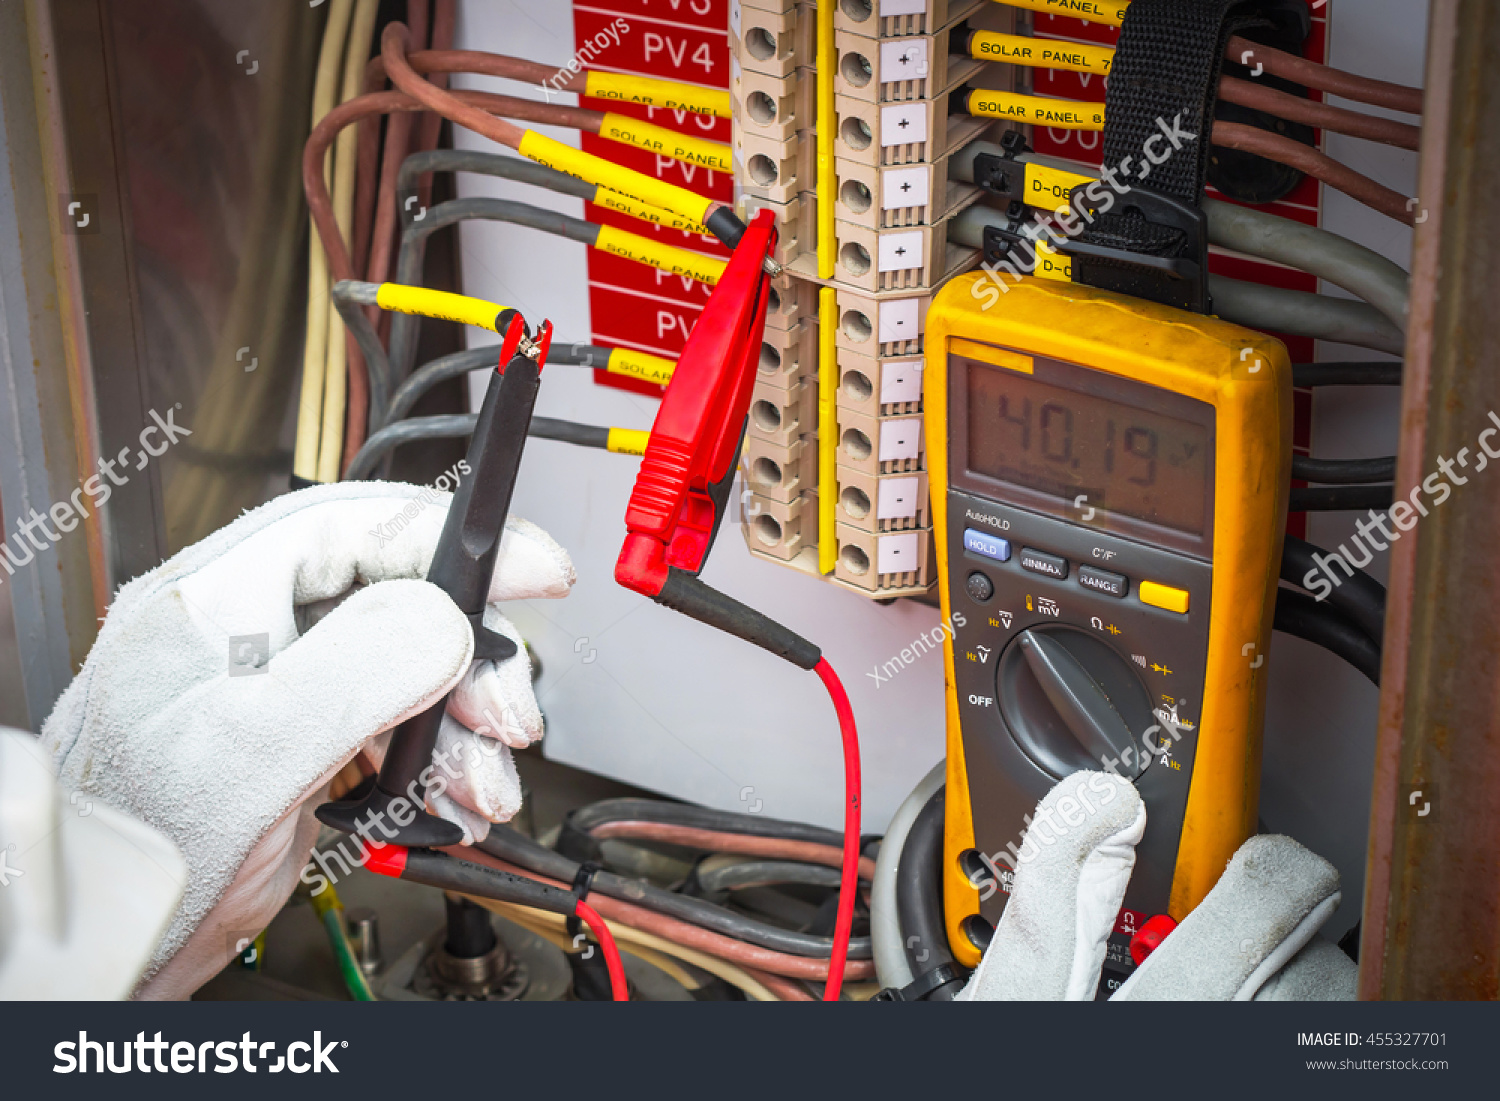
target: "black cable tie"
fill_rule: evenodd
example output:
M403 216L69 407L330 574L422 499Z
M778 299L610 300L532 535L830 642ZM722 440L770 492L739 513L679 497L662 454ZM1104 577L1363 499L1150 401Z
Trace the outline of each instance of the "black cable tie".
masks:
M594 877L603 869L599 864L592 861L583 861L579 865L573 879L572 890L576 905L585 901L592 889ZM567 932L570 938L576 938L583 929L582 923L576 911L566 917Z
M935 991L954 982L964 981L964 977L952 963L943 963L917 977L909 984L902 988L885 988L871 1000L891 1002L908 1002L922 1000Z

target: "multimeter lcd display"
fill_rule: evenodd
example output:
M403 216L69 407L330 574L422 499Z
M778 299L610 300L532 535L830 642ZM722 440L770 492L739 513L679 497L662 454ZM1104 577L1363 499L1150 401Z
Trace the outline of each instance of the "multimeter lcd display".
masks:
M1056 386L1014 371L993 368L971 361L968 366L968 468L975 473L1071 502L1086 494L1088 506L1200 536L1206 523L1206 489L1210 460L1210 437L1204 426L1080 391Z

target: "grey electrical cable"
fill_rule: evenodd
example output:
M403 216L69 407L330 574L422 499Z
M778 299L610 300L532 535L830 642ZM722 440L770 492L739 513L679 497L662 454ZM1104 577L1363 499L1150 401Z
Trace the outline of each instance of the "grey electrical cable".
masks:
M1212 244L1308 272L1350 292L1376 308L1398 329L1405 331L1410 276L1394 262L1338 234L1261 211L1213 199L1203 199L1202 207L1207 217L1209 239Z
M1270 330L1292 336L1305 336L1358 346L1395 355L1405 354L1405 336L1388 319L1373 307L1363 302L1261 285L1209 275L1209 288L1215 314L1225 320L1253 328Z
M897 874L902 851L912 824L934 792L945 784L946 768L945 761L939 761L917 785L899 807L886 830L877 860L870 901L871 938L877 977L882 987L900 989L910 985L914 978L907 960L897 909Z
M435 385L477 370L496 367L501 349L501 345L487 345L452 353L434 360L417 369L395 391L391 398L387 421L394 422L407 416L420 398ZM552 345L548 350L547 364L599 368L607 366L612 348L579 343L570 345Z
M390 424L370 435L356 454L344 476L344 480L362 480L372 473L387 453L403 444L420 440L467 437L473 433L478 414L443 414L405 419ZM597 449L607 449L610 430L606 427L589 425L553 418L533 416L528 436L554 440Z
M342 279L332 289L333 302L347 330L352 334L368 366L369 384L368 418L371 432L384 424L389 395L390 369L385 350L363 307L374 304L373 295L369 290L374 284Z
M472 150L450 149L434 149L411 154L402 163L397 175L396 188L398 197L416 195L418 178L425 174L443 172L465 172L512 180L591 201L597 192L597 186L521 157ZM403 227L426 219L426 210L413 210L409 199L403 198L399 212Z
M392 396L388 418L392 424L404 419L422 396L433 387L447 380L484 368L497 368L501 345L488 345L468 349L446 355L427 363L417 370L398 387Z
M592 246L597 239L601 227L586 221L520 202L487 198L465 198L442 203L426 210L421 219L403 227L394 282L410 285L420 285L427 238L439 229L467 220L490 220L522 225ZM405 380L415 359L419 319L412 315L396 314L391 323L389 360L394 380Z

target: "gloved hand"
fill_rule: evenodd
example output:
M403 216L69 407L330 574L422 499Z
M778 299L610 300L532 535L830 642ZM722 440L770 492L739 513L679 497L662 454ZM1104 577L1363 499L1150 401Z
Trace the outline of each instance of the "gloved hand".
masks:
M1086 1000L1094 997L1111 930L1119 912L1146 820L1145 807L1131 783L1107 773L1079 772L1057 784L1039 805L1020 851L1009 901L981 962L956 1000ZM1353 1000L1358 968L1337 946L1315 935L1340 904L1339 877L1333 866L1288 837L1260 834L1242 845L1211 892L1135 970L1110 1000Z
M390 729L453 689L434 757L428 809L461 825L470 843L520 809L520 787L507 746L526 746L543 734L524 644L493 602L567 595L575 576L567 554L537 526L514 518L506 525L484 624L517 640L519 653L503 663L473 662L472 628L451 599L424 578L448 507L448 495L405 484L351 483L308 488L273 499L120 589L87 660L42 729L61 783L154 826L173 841L186 859L188 876L183 899L146 972L137 997L184 998L219 970L284 905L306 863L319 828L311 812L326 798L328 782L364 748L378 764ZM309 629L309 611L328 607L345 598Z

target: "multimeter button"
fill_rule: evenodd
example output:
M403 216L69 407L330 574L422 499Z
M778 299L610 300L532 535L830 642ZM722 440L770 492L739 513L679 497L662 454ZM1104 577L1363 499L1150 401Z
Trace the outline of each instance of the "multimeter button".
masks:
M1184 615L1189 609L1189 595L1187 591L1150 581L1141 581L1138 590L1139 600L1145 604Z
M1023 569L1056 578L1067 578L1069 566L1067 559L1058 556L1023 547L1020 553L1019 563Z
M965 551L1001 562L1007 561L1011 555L1011 549L1009 541L972 528L964 530L963 542Z
M1127 595L1129 582L1124 576L1083 564L1079 569L1078 582L1085 587L1120 599Z
M981 604L987 602L994 594L994 586L990 579L983 573L977 571L969 573L966 584L967 592L972 599Z

